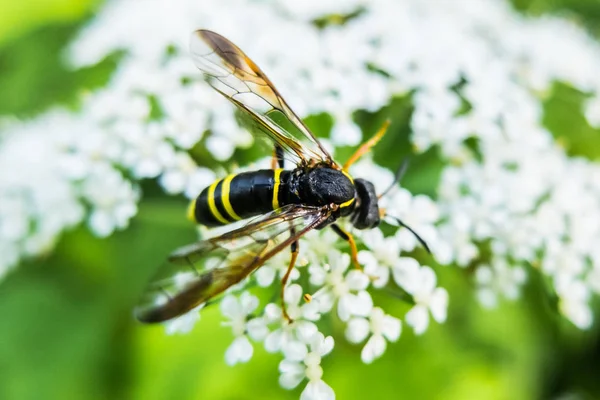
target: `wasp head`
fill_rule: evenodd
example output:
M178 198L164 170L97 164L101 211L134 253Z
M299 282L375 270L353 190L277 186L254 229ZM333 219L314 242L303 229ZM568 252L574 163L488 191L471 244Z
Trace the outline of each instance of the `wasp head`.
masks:
M375 191L374 185L369 181L362 179L355 179L355 186L358 200L351 215L351 223L358 229L370 229L378 226L380 222L380 214L378 202L378 197Z

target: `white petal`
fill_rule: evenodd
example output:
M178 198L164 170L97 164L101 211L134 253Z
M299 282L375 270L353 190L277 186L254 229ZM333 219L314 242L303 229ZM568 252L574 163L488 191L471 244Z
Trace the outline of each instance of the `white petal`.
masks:
M487 284L491 284L493 280L494 276L492 269L488 266L487 265L483 265L476 269L475 274L475 278L477 282L481 285Z
M296 268L294 268L290 273L289 278L288 276L288 281L292 282L298 280L300 276L300 271Z
M365 317L369 315L373 307L373 301L371 295L366 291L361 291L354 295L353 294L347 295L349 299L348 301L351 308L350 311L352 315Z
M352 297L355 295L348 294L341 297L338 302L337 313L339 318L343 321L348 321L352 314Z
M311 302L303 305L301 309L302 309L302 314L303 318L312 321L316 321L321 318L320 317L320 308L321 306L318 301L311 301Z
M169 335L177 333L186 333L190 332L195 324L200 318L200 314L197 308L196 308L177 318L171 320L165 323L165 329L167 334Z
M385 240L382 231L379 229L371 229L373 230L368 230L363 233L362 238L363 241L366 246L374 250ZM372 257L372 253L366 252L368 254ZM373 259L374 261L374 256Z
M335 295L329 290L321 291L318 295L313 297L313 302L316 301L319 305L319 311L324 314L330 312L333 307L335 303Z
M279 382L282 387L289 390L295 388L304 378L304 372L305 368L301 364L283 359L279 365L279 369L282 373L279 378Z
M270 353L274 353L280 350L282 343L283 337L283 333L281 329L277 329L266 336L264 344L265 350Z
M234 147L230 140L221 136L212 135L206 139L206 147L215 158L220 161L224 161L228 159L233 155Z
M361 271L355 269L349 272L346 276L346 282L350 290L363 290L367 288L369 284L369 278L366 274Z
M439 324L445 321L447 317L448 298L448 294L446 290L442 288L436 288L433 294L429 306L433 317Z
M89 223L91 229L97 236L101 237L105 237L112 233L114 229L114 222L112 218L107 211L99 210L93 212L90 218Z
M322 379L317 381L310 381L305 388L301 394L300 400L335 400L335 394L332 388L326 384Z
M406 257L401 257L396 264L392 267L393 278L397 285L403 288L412 294L415 288L413 287L417 284L419 277L418 279L419 266L418 262L414 259Z
M257 318L253 318L247 322L246 327L248 334L253 340L257 341L261 341L265 339L269 332L265 319L262 317Z
M358 254L358 260L360 264L364 267L365 271L366 271L369 266L377 268L377 261L375 257L371 251L364 250L360 250ZM367 239L368 235L367 237L366 235L362 237L363 243L367 245L368 247ZM376 230L371 230L374 231Z
M592 326L593 320L593 314L590 307L588 303L582 302L572 302L561 300L559 307L562 313L576 326L581 329L588 329Z
M386 342L383 336L379 335L373 335L367 342L363 349L361 353L361 358L364 363L369 364L375 359L381 356L384 352L386 348Z
M287 304L292 305L298 305L302 296L303 295L301 286L297 284L293 284L285 288L285 295L284 299Z
M359 343L366 339L369 333L370 326L369 321L364 318L353 317L348 323L345 333L346 337L350 342L355 343Z
M241 296L240 297L241 312L245 315L249 315L251 313L258 307L259 303L258 298L254 296L247 292L243 292Z
M311 343L313 338L318 332L318 328L314 323L306 321L297 321L296 324L296 334L299 340L307 344Z
M381 288L388 284L389 279L390 271L388 267L370 264L365 267L365 273L369 278L373 287L377 288Z
M398 319L388 315L384 315L381 331L387 340L391 342L395 342L399 337L401 333L401 321Z
M307 347L304 343L294 340L289 341L285 341L282 346L282 351L286 359L294 361L302 361L308 352Z
M477 291L477 297L482 306L489 309L495 308L497 305L497 296L496 292L489 288L482 288Z
M408 311L405 317L406 323L411 326L412 326L416 335L419 335L425 332L428 326L429 320L428 311L426 306L422 305L415 305L412 309Z
M430 293L434 290L436 286L437 280L435 273L431 268L427 266L423 266L419 272L419 278L421 285L421 290L425 293Z
M241 315L241 311L239 303L237 298L233 295L227 295L221 300L220 305L220 309L222 314L229 319L233 319L237 318Z
M308 269L310 277L309 280L310 284L316 286L322 286L325 282L327 275L326 271L320 266L315 265L311 265Z
M225 360L228 365L232 366L239 362L244 363L250 360L252 356L253 352L253 348L251 344L246 336L241 336L236 338L232 344L228 348L225 353Z
M264 266L258 269L254 274L254 276L259 286L263 287L267 287L271 285L275 278L276 273L275 269L269 266Z
M282 313L281 307L279 305L272 303L270 303L265 306L264 315L267 321L270 322L274 322L279 321L283 318Z
M331 271L336 271L343 272L347 270L350 264L350 257L348 253L343 253L336 249L332 249L328 254L328 258L330 267L331 267Z
M338 117L334 119L336 122L333 127L331 131L331 139L336 145L341 146L354 146L360 143L362 137L362 133L360 128L348 117Z
M303 374L305 369L305 367L300 363L286 359L284 359L280 362L279 366L279 370L281 373L294 374Z
M317 335L315 335L316 338L311 345L311 351L318 353L321 357L327 355L333 349L334 345L334 340L332 336L325 337L320 331Z
M179 171L166 171L160 178L160 183L165 190L170 194L174 194L181 193L185 189L186 181L186 176Z

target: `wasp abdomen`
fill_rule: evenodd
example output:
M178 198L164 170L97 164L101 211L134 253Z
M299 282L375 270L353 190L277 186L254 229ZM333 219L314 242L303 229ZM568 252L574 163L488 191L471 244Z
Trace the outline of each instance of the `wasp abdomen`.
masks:
M228 224L235 221L266 213L286 204L279 202L288 196L281 196L281 191L287 188L291 172L278 169L276 170L261 170L231 175L215 182L207 188L203 190L190 206L189 217L195 222L208 226L216 226Z

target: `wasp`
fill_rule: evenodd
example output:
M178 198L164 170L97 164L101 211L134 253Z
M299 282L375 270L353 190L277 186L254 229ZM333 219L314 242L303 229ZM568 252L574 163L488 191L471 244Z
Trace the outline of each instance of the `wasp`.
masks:
M387 129L389 121L369 140L360 146L344 165L338 164L310 130L289 106L263 71L239 48L223 36L208 30L197 30L192 35L190 50L194 62L210 85L239 109L251 122L257 135L269 137L274 144L273 168L230 175L215 182L201 192L190 204L188 216L194 222L210 227L226 225L236 221L250 219L247 224L222 235L179 248L170 255L136 309L136 318L145 323L163 322L179 316L212 299L247 277L275 255L289 247L291 251L290 263L282 279L281 293L283 315L290 321L285 309L283 296L288 278L295 265L299 251L299 239L311 230L330 227L344 240L348 242L353 263L360 268L357 257L357 246L352 235L335 222L346 216L357 230L378 227L385 212L379 208L378 196L372 183L366 179L354 178L348 172L349 167L379 141ZM275 116L286 119L295 129L284 129ZM429 251L427 245L417 234L397 218L398 224L409 229ZM285 160L292 160L296 166L292 169L284 169Z

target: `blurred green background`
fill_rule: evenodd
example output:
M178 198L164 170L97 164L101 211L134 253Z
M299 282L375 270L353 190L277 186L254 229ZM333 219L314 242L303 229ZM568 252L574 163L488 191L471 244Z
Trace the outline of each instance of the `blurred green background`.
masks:
M187 203L183 198L165 197L153 182L146 182L139 212L127 230L100 241L82 227L64 235L52 255L21 265L0 284L0 399L244 399L297 398L304 385L289 393L277 385L279 356L270 355L257 345L251 363L230 368L224 364L224 352L232 339L229 328L221 327L217 307L208 308L191 334L166 336L162 327L141 326L132 319L131 309L156 265L171 250L196 238L195 229L182 217ZM334 388L339 399L382 398L470 399L522 399L555 398L569 394L582 398L600 398L600 339L597 327L582 333L557 315L551 297L545 292L543 280L533 272L525 294L519 303L504 303L495 311L482 310L474 299L469 269L441 268L429 259L439 275L440 283L450 291L449 319L445 325L433 325L423 337L416 337L406 328L399 342L389 346L383 358L368 367L360 362L360 347L346 344L341 326L332 325L337 346L332 356L324 358L325 381ZM0 115L34 116L56 103L76 108L78 92L103 85L116 65L116 56L90 68L69 73L61 64L60 52L101 3L88 0L49 0L30 3L1 0L0 23ZM590 140L599 141L598 132L586 125L580 110L585 95L564 84L557 84L553 93L545 100L546 124L571 153L598 159L600 146L590 146ZM600 33L600 3L595 0L514 0L515 5L524 13L566 12L596 34ZM393 166L397 161L386 156L385 148L395 148L407 141L410 100L401 98L377 114L357 113L356 120L369 133L393 110L395 117L388 145L379 146L377 161ZM433 155L425 154L415 161L405 185L415 192L432 194L440 168ZM406 306L387 296L375 297L391 314L401 314ZM312 118L312 124L327 124L327 118Z

